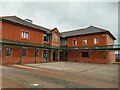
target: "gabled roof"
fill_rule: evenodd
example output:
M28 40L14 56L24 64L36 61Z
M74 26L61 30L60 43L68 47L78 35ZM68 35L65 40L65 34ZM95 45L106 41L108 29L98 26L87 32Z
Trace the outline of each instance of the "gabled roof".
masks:
M69 37L81 35L87 35L91 34L104 33L108 33L112 38L116 40L116 38L107 30L93 26L92 25L88 27L87 28L74 30L69 31L65 32L61 32L61 37Z
M35 29L42 31L49 34L51 33L50 30L50 29L40 26L34 24L26 21L16 16L4 16L0 18L4 21L6 21L11 22L17 24L18 24L29 27Z
M59 30L55 27L55 28L51 30L51 32L55 31L59 34L60 34Z

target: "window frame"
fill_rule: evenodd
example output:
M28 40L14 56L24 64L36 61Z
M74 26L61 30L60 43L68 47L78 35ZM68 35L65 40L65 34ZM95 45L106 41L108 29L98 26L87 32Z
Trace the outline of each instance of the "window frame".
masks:
M95 37L94 40L94 44L97 44L99 43L99 38L97 37ZM97 42L95 41L96 39L97 41ZM96 42L97 43L95 43L95 42ZM98 40L97 40L97 39L98 39Z
M25 39L29 39L30 37L30 33L26 31L21 31L21 38Z
M82 40L82 44L85 45L87 45L88 41L87 38L83 38ZM86 40L86 43L84 43L84 40Z
M55 31L53 38L54 41L58 41L58 35Z
M49 42L49 38L50 38L48 34L44 33L43 37L44 36L43 40L44 38L44 42ZM46 41L45 39L46 36Z
M89 52L82 52L82 58L89 58L90 57Z
M73 46L77 46L77 40L75 38L73 41Z
M12 51L14 49L7 47L5 48L5 56L7 57L11 57L12 55ZM10 51L10 55L6 55L7 54L6 50L7 48L12 50L9 50Z

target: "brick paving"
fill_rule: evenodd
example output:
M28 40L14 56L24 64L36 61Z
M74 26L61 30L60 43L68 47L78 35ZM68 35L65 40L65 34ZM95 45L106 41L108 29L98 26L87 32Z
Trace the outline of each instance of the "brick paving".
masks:
M110 64L99 64L83 63L65 62L55 62L53 63L45 63L33 64L15 65L3 66L2 71L2 78L3 82L2 84L3 88L11 87L22 88L33 88L33 84L38 84L35 88L117 88L118 86L118 65ZM10 85L8 84L11 83Z

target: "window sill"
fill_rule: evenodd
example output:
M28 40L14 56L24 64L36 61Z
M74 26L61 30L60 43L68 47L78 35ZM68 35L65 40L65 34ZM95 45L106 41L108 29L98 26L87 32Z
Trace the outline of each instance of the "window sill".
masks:
M49 40L48 42L46 41L44 41L44 44L49 44Z
M11 56L4 56L7 58L13 57Z

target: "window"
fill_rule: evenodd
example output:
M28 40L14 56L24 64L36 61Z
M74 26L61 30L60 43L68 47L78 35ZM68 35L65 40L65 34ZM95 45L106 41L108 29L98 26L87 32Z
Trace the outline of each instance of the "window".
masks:
M83 44L87 44L87 39L84 38L83 40Z
M89 53L87 52L82 52L82 57L87 57L88 58L89 57Z
M49 42L49 35L48 34L44 34L44 40L45 42Z
M21 32L21 37L24 38L29 38L29 33L27 32Z
M73 45L77 45L77 40L74 40L73 43Z
M22 56L26 56L26 52L27 50L26 49L22 49Z
M57 41L58 40L58 36L56 32L54 35L54 41Z
M61 38L60 40L60 44L63 45L67 45L67 39L65 39Z
M98 42L98 37L96 38L94 38L94 44L97 44Z
M11 56L12 54L12 48L6 48L6 52L5 55L7 56Z

